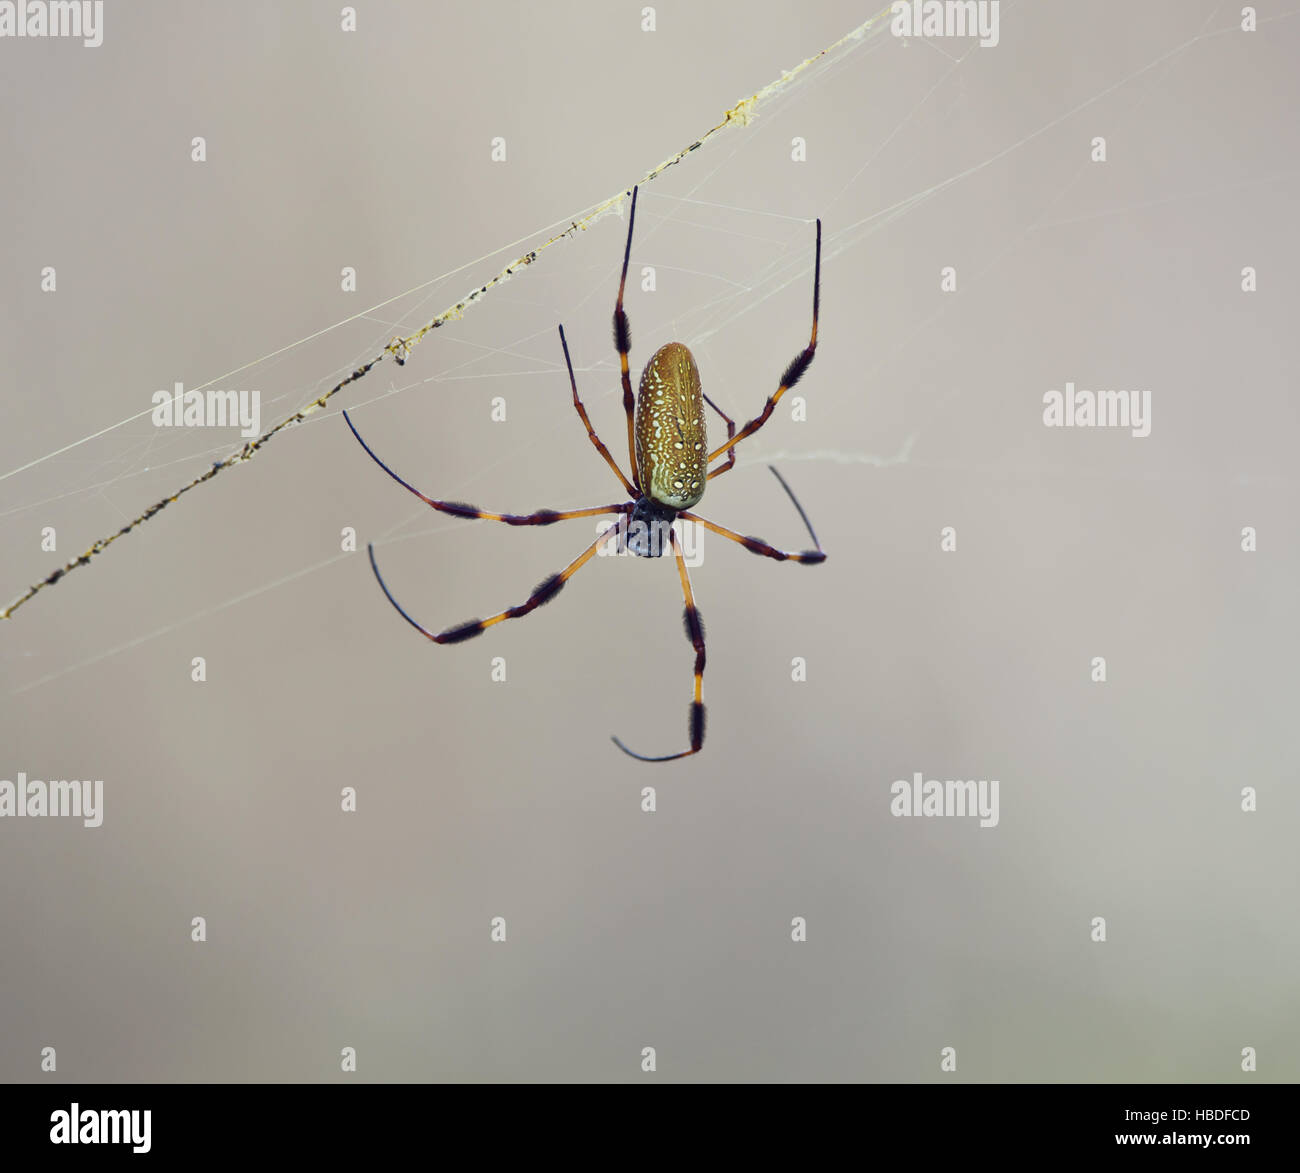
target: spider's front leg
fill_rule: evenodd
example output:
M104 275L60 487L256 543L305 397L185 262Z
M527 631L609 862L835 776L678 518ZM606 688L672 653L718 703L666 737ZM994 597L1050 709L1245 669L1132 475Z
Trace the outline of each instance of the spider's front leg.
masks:
M573 405L586 429L589 439L620 481L630 496L634 499L639 496L637 489L624 475L606 446L600 439L592 424L579 395L563 325L558 328L571 386Z
M623 304L635 218L638 187L633 187L628 229L622 272L613 320L614 340L620 359L621 381L627 425L627 437L633 485L639 490L641 484L636 453L634 423L635 401L631 385L629 363L630 341L630 326Z
M761 413L743 427L737 435L729 436L728 441L709 455L709 464L726 453L761 427L771 415L776 404L786 392L800 380L815 357L818 330L820 283L821 222L819 218L816 223L816 245L812 325L809 344L790 363L783 374L780 385L775 393L769 397Z
M720 409L707 394L703 394L705 401L723 420L727 426L728 441L726 462L708 473L706 479L711 480L734 467L736 460L735 449L732 443L736 433L736 426L734 420Z

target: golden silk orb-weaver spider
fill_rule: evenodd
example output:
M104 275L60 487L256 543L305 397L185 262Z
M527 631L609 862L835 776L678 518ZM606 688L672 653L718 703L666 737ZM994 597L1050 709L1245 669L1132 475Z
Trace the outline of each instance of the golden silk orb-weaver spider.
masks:
M669 546L675 556L684 600L684 628L695 653L693 698L689 711L689 749L654 757L632 752L616 737L611 739L625 754L642 761L672 761L698 753L704 742L705 720L702 685L705 662L704 626L695 603L683 547L672 525L677 518L692 521L760 556L815 565L826 559L805 512L779 472L769 465L806 526L816 549L799 552L785 552L760 539L733 532L689 511L703 496L707 482L729 471L735 465L735 446L762 428L783 395L798 382L814 359L817 341L820 277L821 221L817 220L812 325L809 343L788 365L775 392L769 396L760 414L740 428L703 392L696 360L685 345L671 341L655 352L644 369L634 401L629 372L630 326L623 306L638 195L634 187L620 284L613 319L614 340L619 355L631 477L627 478L594 429L579 395L562 324L559 333L570 381L573 405L592 443L631 497L623 502L562 512L547 509L520 515L487 512L465 503L431 499L394 472L368 445L344 410L344 419L365 451L390 477L434 509L460 518L490 520L514 526L545 525L574 518L619 515L572 563L539 583L526 601L486 619L476 619L436 633L421 625L398 603L379 572L372 543L368 551L373 572L389 602L410 625L437 645L463 642L508 619L522 618L551 600L608 539L624 528L628 550L641 557L660 557ZM710 453L706 437L705 404L727 423L727 441ZM725 456L725 461L710 470L711 463Z

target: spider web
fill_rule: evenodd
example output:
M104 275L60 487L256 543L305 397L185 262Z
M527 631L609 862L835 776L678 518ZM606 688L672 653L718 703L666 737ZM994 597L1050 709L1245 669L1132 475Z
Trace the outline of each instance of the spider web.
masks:
M338 1047L357 1047L365 1079L641 1079L642 1046L657 1047L661 1079L939 1079L938 1047L958 1046L965 1080L1294 1079L1294 786L1295 378L1297 14L1261 3L1258 32L1241 30L1241 6L1203 0L1001 5L1001 42L897 37L855 4L660 6L657 32L638 30L639 3L367 4L350 40L327 5L230 1L219 6L110 5L104 48L4 43L0 127L4 385L0 401L0 601L10 599L244 447L236 431L153 427L149 395L174 384L261 392L262 432L304 415L20 606L0 628L2 778L104 777L108 816L99 830L29 819L5 827L6 931L6 1078L57 1043L63 1079L339 1080ZM709 396L743 425L808 339L815 218L824 225L817 361L700 503L710 520L793 549L805 541L798 516L762 463L780 465L829 556L817 569L763 561L719 538L690 574L709 637L705 752L668 768L629 761L607 739L650 753L683 749L692 663L673 566L618 556L592 560L552 607L455 648L432 649L395 616L372 579L369 541L396 596L431 628L495 614L594 540L585 520L518 530L435 515L375 469L339 417L342 408L393 469L428 493L503 511L596 506L622 495L573 413L556 325L563 323L591 422L625 463L624 417L610 322L626 230L621 192L698 142L640 190L628 296L634 369L669 339L691 345ZM1043 427L1042 393L1067 381L1153 390L1152 435ZM918 773L1002 780L999 824L895 817L890 784ZM397 363L389 346L465 303ZM213 939L191 951L185 928L201 913ZM30 291L44 265L58 268L57 295ZM510 946L486 940L496 914L510 918ZM1110 944L1088 939L1094 914L1114 928ZM1244 1045L1259 1046L1259 1073L1237 1068Z
M643 212L634 258L655 258L656 296L633 309L633 339L679 337L699 353L753 351L753 367L710 388L740 424L755 412L806 326L813 216L827 223L823 262L831 289L837 269L866 273L876 249L887 252L901 225L929 214L940 224L973 189L1002 183L1017 161L1085 125L1079 115L1101 106L1111 127L1137 115L1167 73L1198 45L1238 32L1216 4L1205 4L1195 18L1169 22L1165 45L1060 109L1028 110L991 129L977 125L972 92L985 59L975 41L900 40L890 35L888 8L849 30L731 107L703 133L639 176ZM104 557L130 559L136 530L148 531L160 507L185 511L192 490L218 494L226 471L276 457L270 441L291 429L311 434L348 406L365 427L373 409L480 383L496 389L564 379L549 304L608 317L621 227L609 229L625 212L625 190L583 209L244 362L186 389L264 386L262 434L232 449L228 433L156 429L145 408L36 454L21 451L0 474L7 591L31 576L0 617L13 618L45 588L96 566L109 545L131 536ZM771 462L849 467L980 467L967 452L919 449L962 391L950 385L890 396L867 414L873 443L829 442L826 428L769 428L738 449L737 470ZM1087 155L1080 149L1077 163L1059 169L1036 191L1032 211L1008 215L962 273L963 289L978 289L1014 253L1053 228L1144 206L1089 195ZM910 319L893 311L887 290L841 317L837 340L854 339L850 386L871 387L902 370L945 320L944 308ZM268 578L247 563L244 587L121 641L109 625L101 648L55 669L12 681L11 693L23 692L325 570L354 556L343 551ZM757 188L748 168L763 155L792 175L791 133L825 126L838 147L817 177L819 199L797 201L773 183ZM547 396L547 415L508 448L474 465L460 481L469 496L509 464L545 461L559 434L576 426L563 399ZM585 400L620 460L617 372L611 348L583 339L577 374ZM118 518L84 552L42 572L31 552L31 526L52 510L61 511L60 538L82 549L107 504ZM370 536L378 546L448 534L448 520L398 508L399 519ZM1291 171L1168 193L1169 201L1196 199L1288 178ZM953 119L970 126L963 158L927 149ZM504 293L512 297L504 335L500 318L477 324L471 311ZM771 338L773 319L790 323L773 347L743 344L746 337ZM1009 24L1018 5L1003 3L1002 21ZM818 375L828 366L824 333Z

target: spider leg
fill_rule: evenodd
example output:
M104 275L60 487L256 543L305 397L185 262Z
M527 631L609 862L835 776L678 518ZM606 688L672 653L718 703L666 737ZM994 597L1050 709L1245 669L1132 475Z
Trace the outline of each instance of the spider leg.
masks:
M734 420L720 409L706 393L701 392L706 402L727 424L729 444L735 436L736 428ZM728 446L726 463L708 473L706 479L711 479L724 473L734 467L736 459L734 446Z
M812 326L809 344L790 363L783 374L778 390L769 397L761 413L743 427L737 435L729 437L727 442L709 455L709 462L713 461L755 432L766 422L784 393L796 384L809 367L815 355L818 329L820 275L821 221L817 219L817 229Z
M651 757L631 751L617 736L610 739L626 754L638 760L652 762L672 761L698 753L703 745L705 730L705 707L702 701L702 684L706 655L703 623L695 603L683 551L675 532L670 530L671 541L676 558L685 604L683 617L685 632L695 651L694 678L694 695L689 711L690 748L673 754Z
M515 526L547 525L563 520L614 513L629 513L631 506L629 502L569 511L541 510L521 515L486 512L466 503L432 499L408 483L383 462L360 435L345 409L342 414L351 431L368 455L395 481L434 509L460 518L491 520Z
M623 392L623 403L626 415L629 458L633 484L639 487L639 476L635 446L634 419L635 401L632 390L629 371L630 327L623 305L633 232L638 188L633 187L626 244L619 290L613 317L614 340L620 357L621 381Z
M768 466L794 504L813 541L815 549L801 552L789 552L781 550L758 538L739 534L695 514L685 511L678 514L681 519L695 521L709 530L738 543L751 552L781 561L789 560L809 564L818 564L825 561L827 556L822 549L805 511L784 479L775 467Z
M521 618L554 598L573 575L595 555L601 544L616 533L619 527L616 523L605 529L585 551L559 573L550 576L537 585L526 601L486 619L474 619L437 633L430 631L417 621L397 602L381 575L375 558L373 544L368 545L370 561L375 576L390 603L407 622L427 638L438 644L458 643L479 635L489 627L508 619Z
M599 438L592 425L578 394L575 377L565 336L563 324L558 327L571 385L574 407L586 428L590 440L631 496L635 498L640 495L631 482L626 478L607 448Z

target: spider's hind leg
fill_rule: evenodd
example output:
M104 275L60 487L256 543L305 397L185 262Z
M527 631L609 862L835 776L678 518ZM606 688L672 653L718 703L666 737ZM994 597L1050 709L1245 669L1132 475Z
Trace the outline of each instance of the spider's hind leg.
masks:
M808 564L818 564L825 561L827 556L823 550L805 511L788 484L775 467L770 465L769 469L777 479L797 510L809 533L815 548L799 552L783 551L756 537L743 535L716 524L696 514L689 512L679 513L680 518L696 522L712 532L735 542L751 552L780 561L793 561Z
M601 545L618 531L620 523L616 522L606 527L586 550L561 571L550 576L537 585L525 601L486 619L474 619L436 633L428 629L411 616L395 598L379 571L372 543L368 548L372 570L387 599L397 612L413 627L431 641L441 645L461 642L479 635L489 627L508 619L521 618L553 599L573 575L594 556ZM605 512L624 512L623 506Z
M658 756L642 755L631 750L617 737L610 738L625 754L638 760L652 762L672 761L700 752L704 741L706 718L702 695L702 684L706 655L703 623L695 604L683 550L675 532L670 531L673 550L676 557L685 605L683 619L686 634L695 651L694 677L694 692L688 715L690 748L673 754Z

